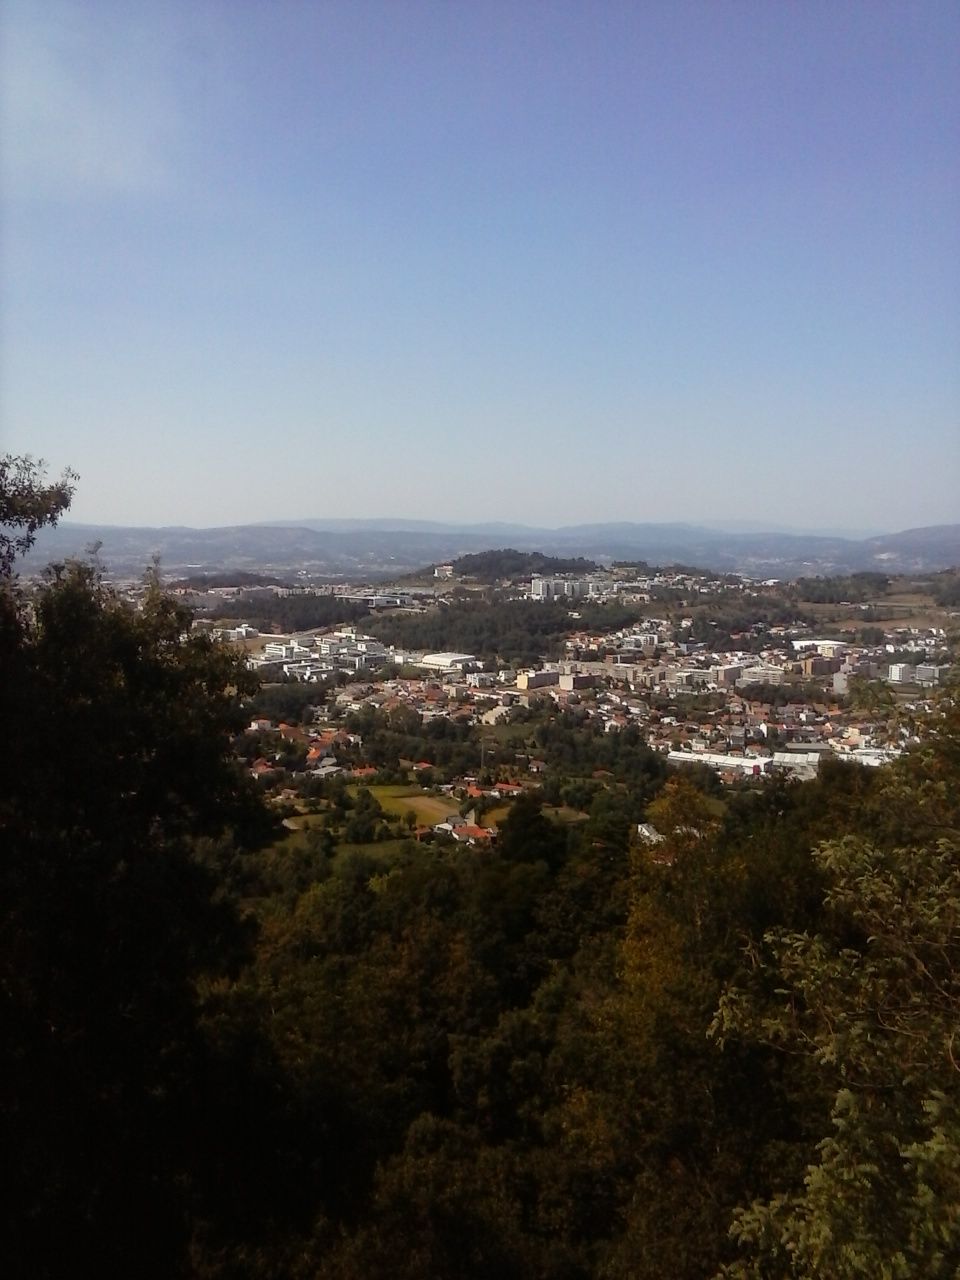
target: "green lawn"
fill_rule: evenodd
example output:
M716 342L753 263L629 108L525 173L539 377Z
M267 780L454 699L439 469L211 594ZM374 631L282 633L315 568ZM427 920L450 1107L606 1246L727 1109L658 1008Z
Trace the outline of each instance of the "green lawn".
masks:
M419 824L433 826L458 810L459 802L453 797L437 796L423 792L416 784L394 784L390 785L375 785L368 788L388 815L402 818L409 810L413 810ZM347 789L355 795L357 787L352 786Z
M543 813L550 818L561 823L570 824L585 821L589 815L581 811L565 806L555 807L544 804ZM508 804L503 804L486 811L482 819L482 825L489 826L499 826L508 815L512 806Z
M499 826L510 811L511 806L508 804L503 804L490 809L485 812L482 819L482 825L489 827L494 826Z
M409 810L413 810L419 825L431 827L459 809L459 801L454 797L438 796L422 792L415 784L396 784L392 785L375 785L367 788L380 804L387 818L394 819L403 819ZM325 814L303 814L293 820L296 824L295 830L305 830L322 824ZM355 797L359 786L355 783L346 789Z
M544 814L561 823L570 824L581 822L587 820L589 814L567 806L554 807L545 805L543 809Z

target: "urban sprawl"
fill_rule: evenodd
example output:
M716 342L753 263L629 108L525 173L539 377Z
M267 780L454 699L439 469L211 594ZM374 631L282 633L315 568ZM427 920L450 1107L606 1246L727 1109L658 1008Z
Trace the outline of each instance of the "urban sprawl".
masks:
M292 634L265 634L242 616L225 627L198 613L193 625L247 649L247 661L266 681L323 687L311 714L298 723L258 716L248 732L265 736L264 753L249 762L254 776L287 785L299 778L361 782L381 774L384 764L365 759L363 734L355 731L358 714L405 715L405 723L426 730L432 721L445 720L480 736L530 716L562 716L612 735L629 731L673 767L706 766L725 784L747 784L768 775L815 776L825 758L875 767L910 747L912 718L922 713L950 673L948 627L887 620L882 627L860 624L872 607L842 601L850 620L819 635L809 620L774 624L758 621L712 646L702 602L736 605L744 616L784 588L776 582L682 571L615 571L498 582L497 601L566 608L569 626L560 652L523 665L490 654L406 647L366 633L361 622ZM528 750L504 754L502 741L491 739L490 766L462 774L427 759L390 762L441 795L498 802L540 786L545 763ZM453 565L433 568L432 579L401 590L345 586L269 588L273 595L331 595L380 617L414 617L463 606ZM481 826L474 815L450 813L432 829L473 842L496 838L495 826ZM183 588L195 606L211 603L244 612L244 590L227 587L200 592ZM626 603L639 611L627 624L604 629L594 608L586 626L581 609ZM299 750L292 773L277 766L284 753L267 750L271 741ZM277 793L293 800L289 784Z

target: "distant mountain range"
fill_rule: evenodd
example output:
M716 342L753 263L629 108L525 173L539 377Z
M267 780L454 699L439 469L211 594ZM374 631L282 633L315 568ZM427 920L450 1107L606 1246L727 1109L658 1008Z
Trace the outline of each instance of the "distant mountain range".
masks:
M732 531L682 523L622 523L574 525L551 529L509 524L459 525L410 520L329 520L317 519L200 529L181 527L144 528L88 525L69 522L41 533L24 567L32 573L50 562L84 555L93 544L100 544L101 561L116 575L136 575L157 555L165 573L240 569L289 574L299 572L372 578L395 575L474 552L504 547L605 561L642 559L654 564L680 563L763 578L842 573L870 569L897 572L926 572L960 565L960 524L934 526L863 538L770 531Z

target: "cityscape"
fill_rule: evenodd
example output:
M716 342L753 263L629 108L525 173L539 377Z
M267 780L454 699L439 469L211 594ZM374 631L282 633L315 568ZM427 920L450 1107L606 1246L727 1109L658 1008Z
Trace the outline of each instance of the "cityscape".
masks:
M876 574L832 581L826 594L823 578L792 583L697 571L628 566L576 576L515 575L482 585L468 573L509 559L534 560L514 551L496 551L430 567L394 589L357 585L177 585L171 590L194 610L193 628L239 648L260 680L319 687L315 723L295 726L259 718L255 726L259 741L299 742L305 750L300 769L278 768L267 754L253 761L253 773L288 800L298 779L376 776L375 762L364 758L362 737L351 734L342 761L335 750L336 730L346 716L407 711L422 727L439 718L475 732L535 715L565 715L607 734L630 730L674 767L702 765L730 784L773 774L812 779L825 759L875 766L891 762L913 741L910 723L931 710L931 700L951 676L960 612L936 602L957 596L957 573L939 573L931 583ZM560 641L528 667L518 650L434 651L390 641L392 623L433 619L454 636L458 611L525 611L531 603L562 612ZM266 602L283 601L365 613L386 638L367 633L359 623L285 633L261 631ZM513 760L497 747L488 755L488 789L531 770L523 751ZM476 776L455 776L428 759L430 776L442 795L476 795ZM604 625L605 606L632 614L628 624ZM723 619L733 610L743 630L727 630ZM592 606L590 626L584 626L579 605ZM837 596L833 606L815 603L824 594ZM526 776L525 788L542 786L540 777ZM818 632L817 612L824 614L826 636ZM209 617L235 614L227 626Z
M0 793L0 1207L6 1280L959 1280L960 1254L960 8L954 0L134 0L4 0L0 12L0 716L7 744Z

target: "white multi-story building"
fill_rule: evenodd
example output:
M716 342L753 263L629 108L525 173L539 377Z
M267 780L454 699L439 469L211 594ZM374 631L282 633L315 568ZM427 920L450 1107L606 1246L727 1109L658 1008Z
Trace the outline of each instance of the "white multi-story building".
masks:
M528 690L559 684L560 675L556 670L550 671L546 670L536 671L519 672L516 679L517 689Z
M947 678L951 669L949 666L926 663L917 665L915 679L922 684L940 684Z
M759 776L770 771L772 763L770 757L734 756L708 752L689 752L670 750L667 755L668 762L672 765L688 765L705 764L718 771L734 771L750 776Z
M917 677L917 669L914 665L903 663L895 663L890 665L889 669L888 678L891 682L902 683L912 683Z
M782 667L763 665L745 668L736 682L737 686L745 686L751 684L762 684L779 685L784 682L785 672Z
M312 655L310 650L295 642L288 641L278 642L266 642L263 652L264 659L276 661L290 661L310 658Z
M559 598L566 598L579 599L588 594L590 584L584 579L548 578L536 576L531 580L531 598L542 601Z

